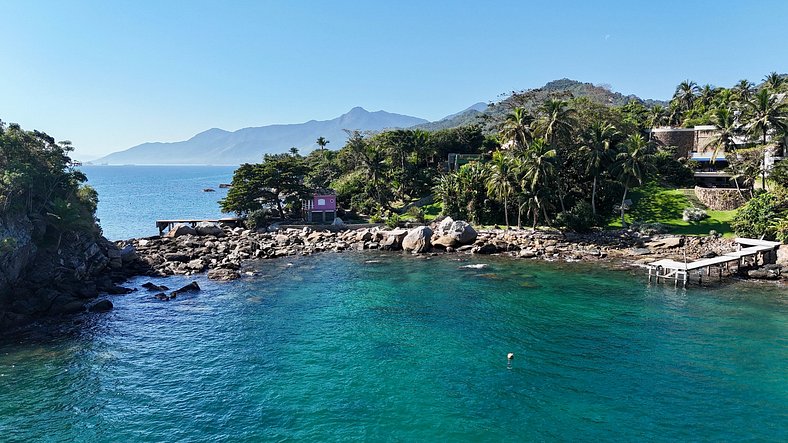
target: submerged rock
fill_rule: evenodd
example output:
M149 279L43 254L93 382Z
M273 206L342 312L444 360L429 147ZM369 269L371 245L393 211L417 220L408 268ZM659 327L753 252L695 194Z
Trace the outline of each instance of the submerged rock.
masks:
M110 300L105 299L99 301L91 306L89 309L90 312L107 312L113 309L114 306Z
M182 294L196 292L200 291L201 289L197 282L194 281L180 288L170 294L170 298L174 298Z
M164 291L169 289L169 288L163 285L157 285L151 282L147 282L141 285L141 286L146 289L150 291L160 291L158 292Z

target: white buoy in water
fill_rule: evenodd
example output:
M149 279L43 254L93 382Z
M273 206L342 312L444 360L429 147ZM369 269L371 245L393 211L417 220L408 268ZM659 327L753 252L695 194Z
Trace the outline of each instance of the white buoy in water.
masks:
M510 352L509 354L508 352L507 359L509 360L513 360L514 358L514 353Z

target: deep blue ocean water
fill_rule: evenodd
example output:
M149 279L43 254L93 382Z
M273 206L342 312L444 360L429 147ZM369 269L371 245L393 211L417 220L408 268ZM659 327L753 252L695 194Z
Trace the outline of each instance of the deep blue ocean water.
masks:
M122 240L134 237L143 237L159 234L154 221L161 219L215 219L223 217L233 216L233 214L222 214L217 201L226 196L227 188L219 188L219 183L231 183L234 166L84 166L80 168L88 177L88 184L94 187L99 193L99 203L97 214L105 236L111 240ZM203 192L207 188L215 189L215 192Z
M785 441L788 437L788 297L785 286L736 282L710 288L675 289L671 286L648 286L642 273L609 270L596 265L468 256L416 257L392 253L358 252L251 262L243 279L227 283L209 281L205 277L154 279L173 288L196 279L204 291L164 303L143 290L111 298L116 308L108 314L87 314L68 322L30 330L0 344L0 441L106 442L147 441L533 441ZM127 284L137 288L148 278L136 278ZM508 352L516 353L510 365L505 357Z

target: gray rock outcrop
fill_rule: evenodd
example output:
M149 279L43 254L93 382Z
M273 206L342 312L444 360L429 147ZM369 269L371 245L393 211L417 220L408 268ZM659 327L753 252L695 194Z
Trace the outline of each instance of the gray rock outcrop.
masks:
M432 241L433 244L445 247L456 247L473 244L478 235L476 231L471 225L464 221L454 221L451 217L447 217L435 226L435 232Z
M176 238L185 235L197 235L197 231L189 225L184 223L176 224L167 232L166 237L171 238Z
M402 248L406 251L416 253L422 253L427 252L432 248L431 239L433 232L429 227L423 226L422 226L411 229L402 241Z
M224 231L222 229L218 224L211 222L198 222L195 227L196 234L203 236L205 235L218 236L224 235Z

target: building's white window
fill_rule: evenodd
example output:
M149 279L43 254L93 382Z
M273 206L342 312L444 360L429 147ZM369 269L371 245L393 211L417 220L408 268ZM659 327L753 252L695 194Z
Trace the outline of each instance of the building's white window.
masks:
M325 205L325 199L318 199L318 205L322 206Z

